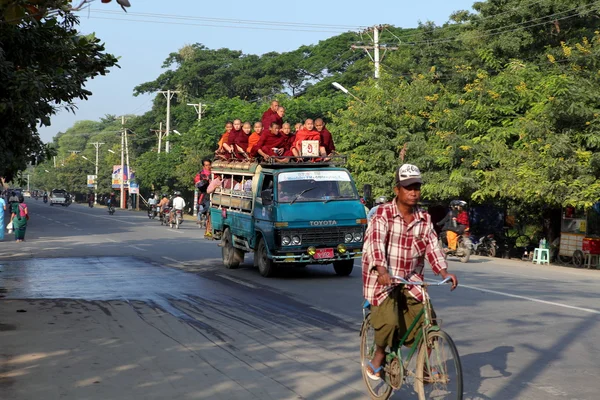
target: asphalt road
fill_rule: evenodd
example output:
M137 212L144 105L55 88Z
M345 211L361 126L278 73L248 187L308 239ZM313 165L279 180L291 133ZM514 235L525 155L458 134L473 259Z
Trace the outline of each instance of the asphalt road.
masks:
M358 329L361 321L361 283L359 263L350 277L337 277L329 266L286 270L273 279L263 279L252 266L252 256L236 271L222 268L218 243L203 239L203 232L189 218L179 230L168 229L140 213L119 210L111 217L102 206L91 209L86 206L54 207L28 198L31 217L25 243L14 243L8 235L0 246L0 398L6 399L367 399L360 374ZM435 307L443 327L456 341L464 367L466 399L598 399L600 395L600 361L600 271L535 265L529 263L475 257L468 265L450 261L450 269L459 276L461 287L451 294L447 287L431 289ZM392 398L412 399L407 388Z

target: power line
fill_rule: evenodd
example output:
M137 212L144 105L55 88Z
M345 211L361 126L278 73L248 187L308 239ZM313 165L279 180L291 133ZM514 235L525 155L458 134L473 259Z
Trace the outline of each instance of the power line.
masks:
M187 20L211 22L228 23L251 25L269 25L276 26L301 27L328 28L350 30L358 30L366 28L367 26L346 25L332 24L322 24L299 22L268 21L262 20L238 19L227 18L205 17L188 16L168 14L158 13L133 13L129 12L127 16L137 16L166 19L172 19ZM122 15L121 11L116 11L92 9L94 13L117 15Z

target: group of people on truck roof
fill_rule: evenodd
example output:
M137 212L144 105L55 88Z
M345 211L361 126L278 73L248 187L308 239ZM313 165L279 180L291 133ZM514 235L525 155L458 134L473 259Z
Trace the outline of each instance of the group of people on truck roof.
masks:
M294 157L300 158L302 154L302 142L306 140L319 141L319 157L325 157L335 153L335 145L331 134L327 129L322 118L308 119L303 123L296 123L292 132L291 124L283 121L285 114L285 108L280 106L277 100L273 100L269 109L263 113L261 121L257 121L253 125L249 122L242 123L241 119L236 119L232 122L227 122L225 126L225 133L221 136L216 153L217 157L232 160L248 160L257 158L270 159L281 162L288 162Z

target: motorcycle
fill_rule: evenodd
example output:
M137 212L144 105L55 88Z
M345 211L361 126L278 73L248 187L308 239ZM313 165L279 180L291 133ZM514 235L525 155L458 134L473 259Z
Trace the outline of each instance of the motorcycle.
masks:
M460 262L467 263L473 250L473 243L469 235L466 233L458 236L458 242L456 250L448 250L447 239L444 231L440 236L439 243L440 241L440 248L444 251L445 257L452 256L458 257Z
M155 219L159 212L159 208L155 206L150 206L148 209L148 215L149 219Z
M43 201L44 203L48 203L48 197L46 196L44 196Z
M93 200L89 200L88 203L89 207L92 208L93 208L94 202Z
M171 229L175 224L176 229L179 229L180 224L183 222L183 214L182 210L174 210L170 215L169 225Z
M115 212L115 208L111 205L113 204L109 204L108 207L108 211L109 215L113 215Z
M159 215L159 219L161 223L161 226L164 225L168 226L169 224L169 218L171 210L170 208L165 208L161 211Z
M477 242L473 244L473 250L474 254L479 255L491 257L495 257L499 248L499 247L495 239L493 234L489 234L481 237Z

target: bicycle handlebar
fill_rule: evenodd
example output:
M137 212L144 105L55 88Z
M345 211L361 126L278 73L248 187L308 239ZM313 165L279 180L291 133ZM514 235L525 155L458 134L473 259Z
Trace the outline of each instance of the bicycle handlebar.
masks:
M408 285L427 286L440 286L447 283L451 282L451 277L448 277L441 281L439 281L431 283L421 281L417 281L415 282L409 281L400 276L395 276L393 275L389 278L399 281L404 284Z

